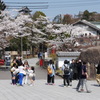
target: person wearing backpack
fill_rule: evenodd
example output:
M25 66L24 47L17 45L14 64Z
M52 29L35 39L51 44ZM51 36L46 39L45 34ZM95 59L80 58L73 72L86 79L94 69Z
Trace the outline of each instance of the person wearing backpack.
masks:
M50 82L53 86L54 84L55 72L55 67L54 62L55 61L51 60L50 59L49 64L47 68L47 85L50 85Z
M70 72L69 61L65 60L63 66L62 65L63 75L63 82L64 86L69 86L68 87L70 86ZM67 85L66 84L67 81Z

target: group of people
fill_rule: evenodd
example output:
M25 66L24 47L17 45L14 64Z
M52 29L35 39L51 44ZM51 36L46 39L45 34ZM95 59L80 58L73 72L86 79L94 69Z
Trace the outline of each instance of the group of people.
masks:
M24 60L24 64L22 61L20 56L16 59L15 57L11 63L11 71L10 69L11 73L12 84L15 85L23 86L25 84L29 84L31 87L34 83L35 79L35 70L34 66L32 66L30 67L27 60L25 62ZM30 83L28 83L28 78L30 81Z
M77 61L77 65L76 64L74 59L73 58L71 63L67 60L65 60L63 66L62 65L61 69L63 73L63 84L64 88L66 85L67 87L72 86L72 82L73 78L75 78L79 81L78 82L76 89L78 92L82 92L85 90L83 88L85 84L86 90L87 94L88 93L92 92L88 89L87 82L86 83L88 76L87 71L86 62L83 62L80 60ZM56 70L54 63L51 59L47 68L48 73L47 78L47 84L49 85L50 84L54 85L55 70ZM76 65L77 66L77 70L76 67ZM76 73L77 72L79 73Z
M71 62L70 62L67 60L65 60L62 67L61 68L61 69L63 73L63 84L64 88L66 85L67 87L72 86L72 80L77 79L78 81L76 88L76 91L81 92L85 91L84 90L84 85L86 89L87 94L88 93L92 92L88 89L87 82L87 78L88 78L86 62L82 62L81 60L77 60L77 63L73 58ZM13 60L11 64L11 69L12 83L13 85L18 84L16 85L23 86L25 84L30 84L31 87L34 83L35 79L35 68L32 66L30 67L27 60L25 61L23 62L25 63L22 62L21 57L19 57L16 59L17 58L13 59ZM55 74L56 68L53 60L50 60L47 68L47 85L54 85L55 83ZM100 62L97 67L96 66L97 72L96 79L100 87ZM28 83L28 79L30 79L30 83Z

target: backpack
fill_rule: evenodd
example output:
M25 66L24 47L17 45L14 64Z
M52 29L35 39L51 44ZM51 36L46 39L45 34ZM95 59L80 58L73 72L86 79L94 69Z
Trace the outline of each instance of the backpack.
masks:
M49 65L47 69L49 75L53 73L51 68L50 67Z
M68 75L70 72L69 66L67 65L66 67L64 64L65 69L64 67L64 75Z

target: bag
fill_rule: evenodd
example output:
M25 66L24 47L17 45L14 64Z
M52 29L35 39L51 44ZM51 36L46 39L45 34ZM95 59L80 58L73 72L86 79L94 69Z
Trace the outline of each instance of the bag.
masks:
M70 71L69 67L64 65L65 69L64 67L64 75L68 75L70 72Z
M52 70L49 65L47 69L49 75L52 74Z

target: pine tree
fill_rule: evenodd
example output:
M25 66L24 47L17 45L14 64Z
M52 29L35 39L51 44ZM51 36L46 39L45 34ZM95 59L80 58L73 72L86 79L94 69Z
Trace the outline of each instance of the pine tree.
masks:
M0 0L0 11L2 11L6 9L6 6L4 2Z

